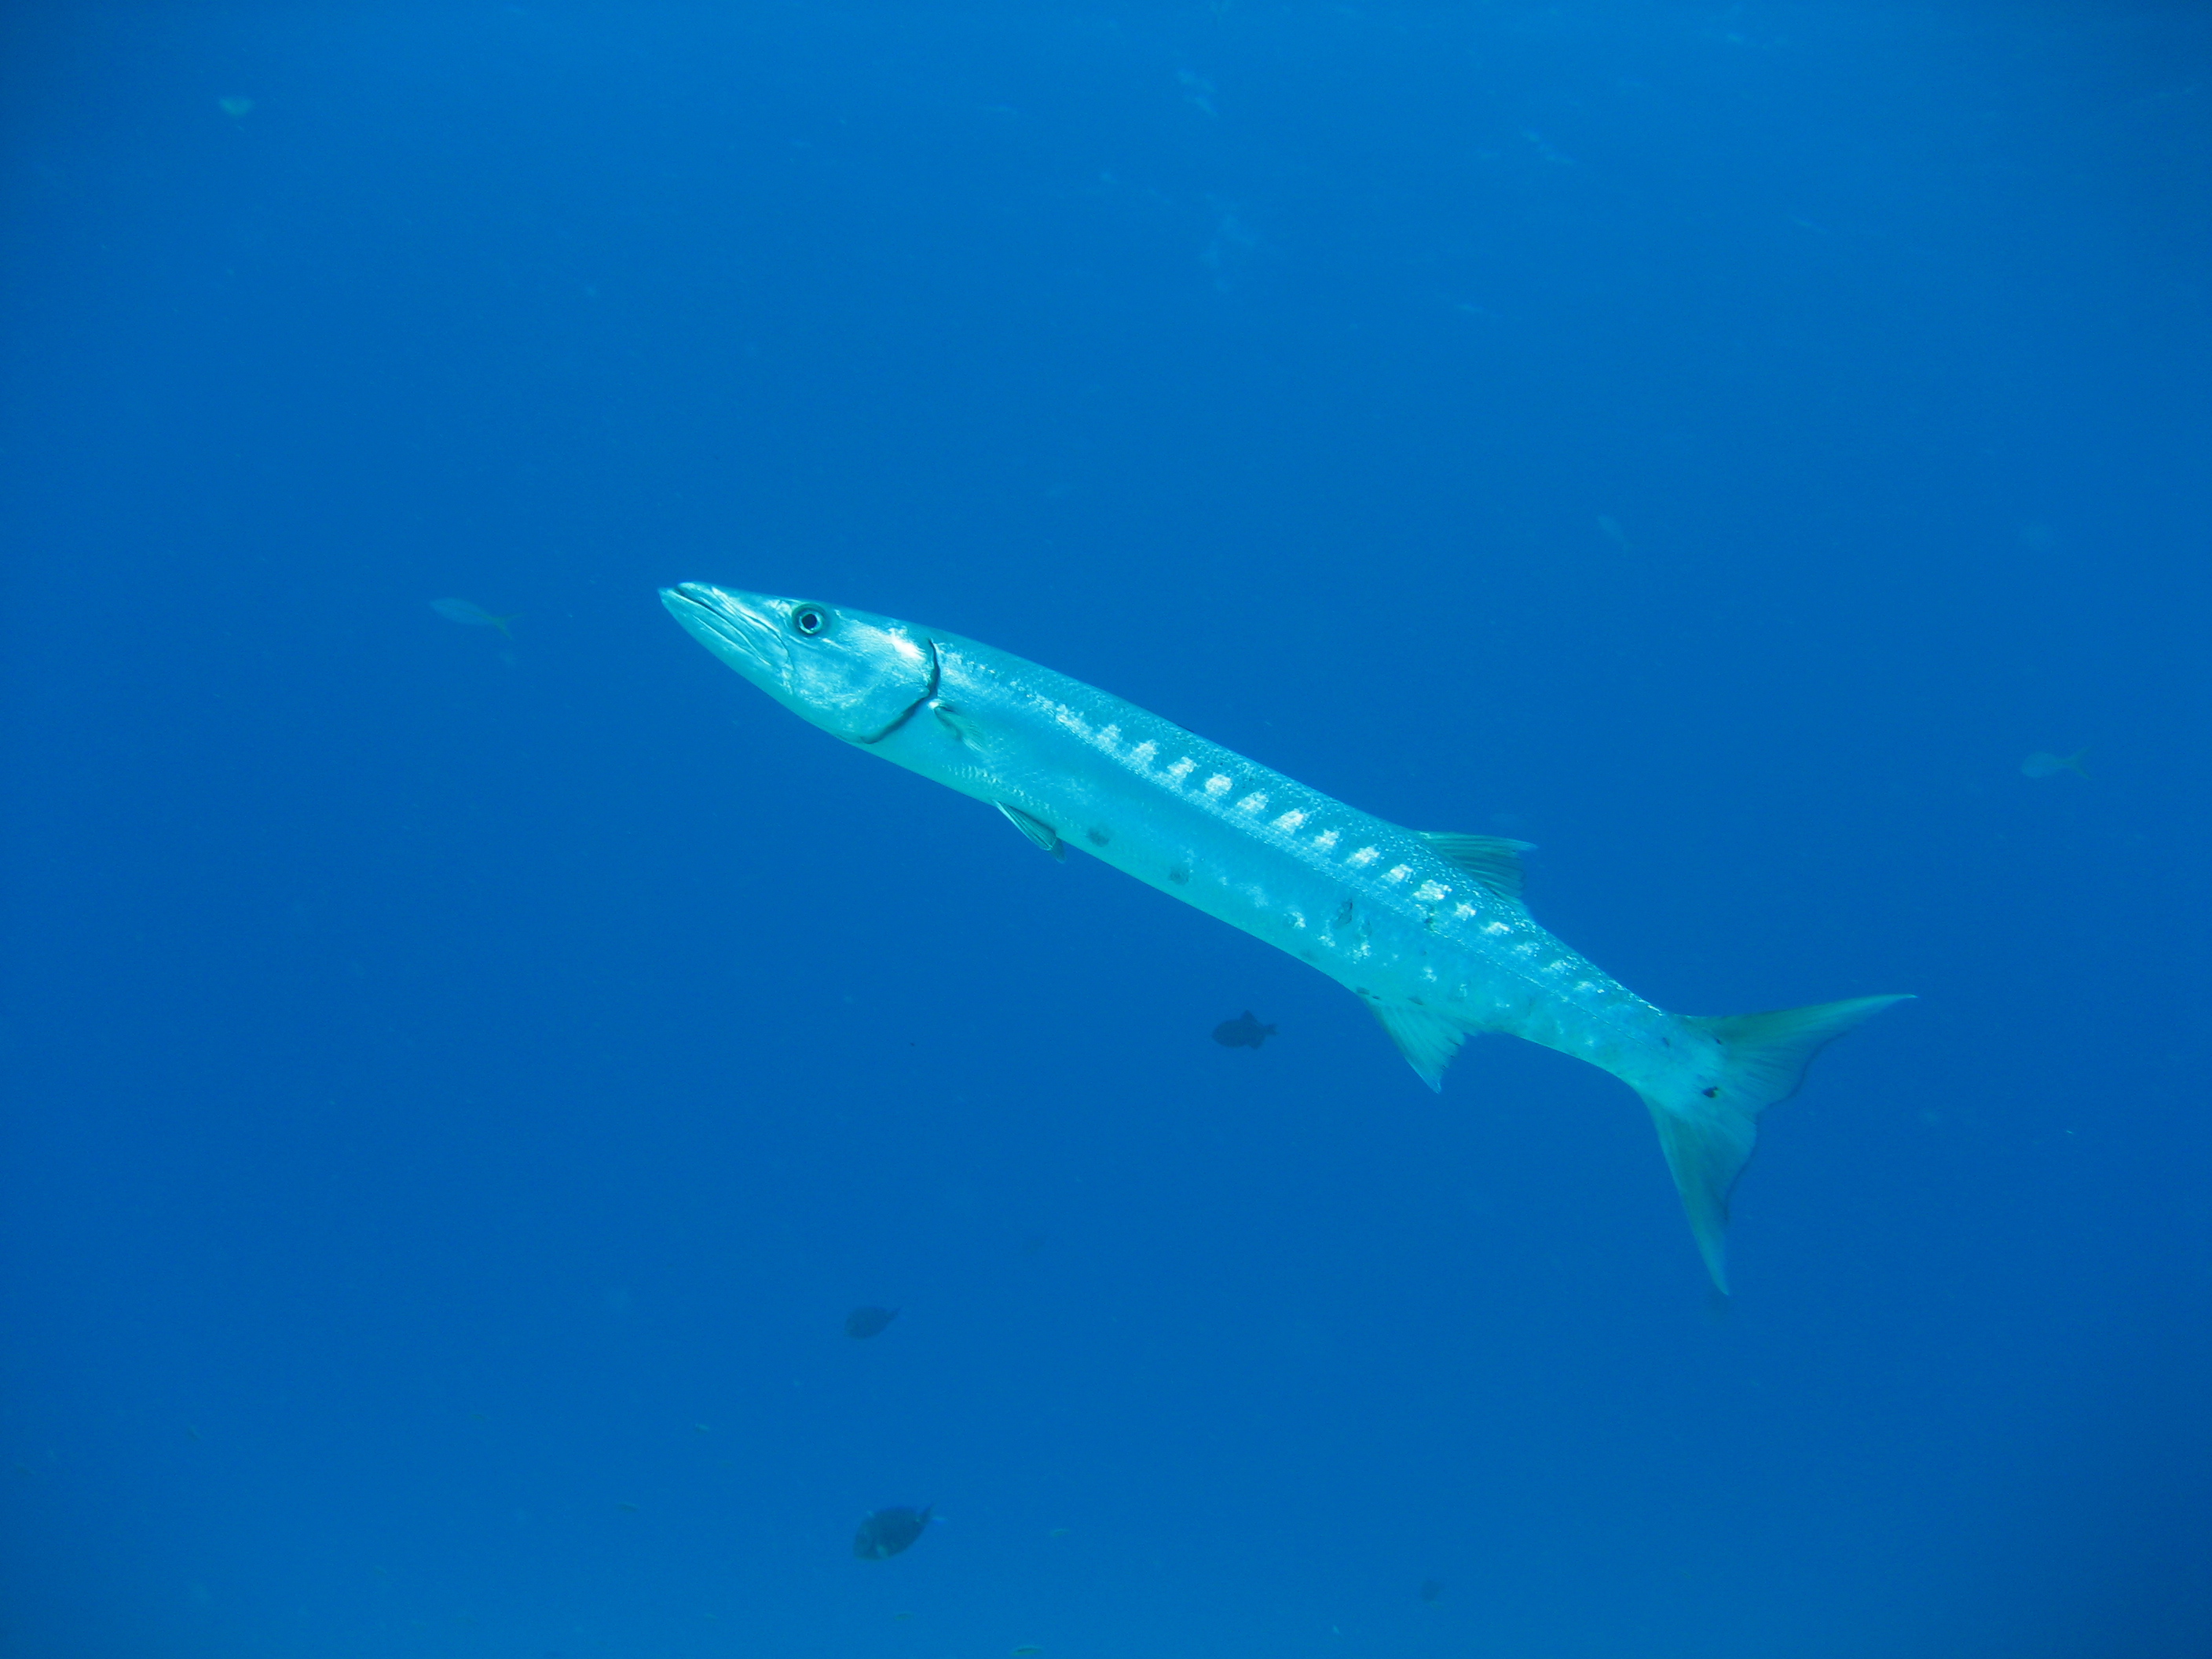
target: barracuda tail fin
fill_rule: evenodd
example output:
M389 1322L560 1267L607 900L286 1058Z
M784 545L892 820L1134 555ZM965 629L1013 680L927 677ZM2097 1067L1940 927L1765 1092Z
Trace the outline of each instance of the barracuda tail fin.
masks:
M1685 1079L1678 1092L1643 1091L1701 1253L1716 1286L1727 1293L1724 1237L1729 1191L1754 1148L1759 1113L1796 1092L1812 1059L1827 1042L1907 995L1879 995L1776 1012L1730 1017L1686 1017L1685 1023L1719 1044L1723 1066L1718 1079Z

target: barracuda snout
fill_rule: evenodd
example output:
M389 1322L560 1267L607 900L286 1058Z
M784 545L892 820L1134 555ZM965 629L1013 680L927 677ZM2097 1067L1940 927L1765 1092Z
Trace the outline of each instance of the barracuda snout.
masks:
M724 663L803 718L851 742L873 744L902 725L937 687L937 659L929 641L911 625L871 613L809 601L721 588L703 583L685 583L661 591L661 600L677 620Z

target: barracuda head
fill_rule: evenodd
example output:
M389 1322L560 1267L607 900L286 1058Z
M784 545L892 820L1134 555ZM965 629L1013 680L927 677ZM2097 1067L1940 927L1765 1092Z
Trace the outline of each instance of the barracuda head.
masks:
M663 603L682 624L723 662L800 716L851 742L872 744L899 726L937 688L937 655L927 637L910 625L882 616L817 603L686 583L660 592Z

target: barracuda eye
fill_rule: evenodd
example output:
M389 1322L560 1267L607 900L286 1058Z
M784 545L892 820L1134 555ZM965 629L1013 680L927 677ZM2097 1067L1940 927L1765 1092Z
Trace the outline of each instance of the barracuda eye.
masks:
M807 605L798 607L792 614L791 623L794 629L804 636L818 637L828 630L830 624L829 614L819 606Z

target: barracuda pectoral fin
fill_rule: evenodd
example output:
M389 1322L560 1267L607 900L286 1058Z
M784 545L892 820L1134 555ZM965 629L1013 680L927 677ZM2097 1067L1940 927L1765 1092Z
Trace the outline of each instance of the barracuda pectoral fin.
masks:
M1522 903L1526 874L1522 855L1534 848L1532 843L1509 838L1467 834L1417 831L1438 853L1497 896L1516 905Z
M1026 812L1001 802L994 804L1025 836L1057 859L1065 860L1065 849L1062 842L1054 827Z
M1370 1006L1409 1064L1432 1090L1441 1091L1443 1073L1468 1035L1464 1027L1425 1007L1404 1003L1391 1003L1369 998Z
M980 725L970 717L940 700L933 699L929 705L937 720L956 740L965 745L975 745L982 735Z
M1796 1092L1813 1058L1830 1042L1873 1015L1910 997L1893 994L1867 997L1776 1012L1729 1017L1685 1017L1684 1024L1713 1040L1719 1050L1717 1069L1688 1076L1668 1090L1642 1090L1698 1246L1716 1287L1727 1293L1724 1241L1729 1192L1755 1146L1759 1114Z

